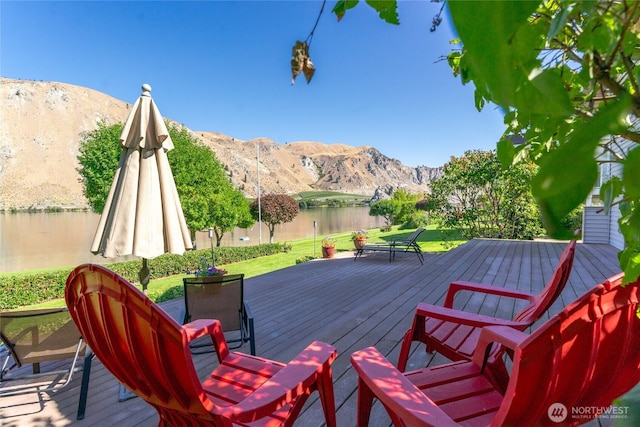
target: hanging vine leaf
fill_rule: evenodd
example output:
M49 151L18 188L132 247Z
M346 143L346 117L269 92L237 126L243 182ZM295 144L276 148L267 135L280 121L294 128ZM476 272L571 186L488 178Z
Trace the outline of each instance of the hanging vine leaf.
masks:
M309 48L307 42L297 40L292 50L291 68L292 76L291 84L294 84L296 79L299 74L303 73L308 84L310 82L315 72L315 69L309 55Z
M558 34L566 24L568 19L569 13L569 9L566 7L562 7L560 12L552 19L550 27L547 36L547 41L552 41Z
M531 181L532 193L540 205L543 222L550 236L557 238L570 238L571 230L564 230L561 219L583 202L594 187L598 174L597 162L594 155L599 142L605 135L618 133L627 127L625 118L630 106L631 100L628 96L620 96L617 100L602 105L591 118L580 122L576 121L573 125L574 129L567 142L560 146L557 150L547 153L540 162L540 168L537 174Z
M378 12L380 18L390 24L400 25L399 19L397 11L397 0L366 0L367 4ZM338 0L332 10L332 11L337 17L339 23L348 10L354 8L359 2L359 0Z
M359 0L338 0L332 10L332 12L336 15L339 23L345 15L346 11L356 6L359 2Z
M372 7L378 12L381 19L390 24L400 25L397 9L397 0L366 0L367 4Z
M622 182L626 191L626 195L634 199L640 199L640 147L636 147L629 151L624 162L624 168Z
M602 201L605 215L609 215L613 204L614 200L622 194L623 194L623 189L622 180L616 176L612 176L608 181L601 185L600 190L600 197Z
M515 154L515 148L513 142L507 139L501 139L497 145L497 155L501 165L502 170L506 170L513 162Z

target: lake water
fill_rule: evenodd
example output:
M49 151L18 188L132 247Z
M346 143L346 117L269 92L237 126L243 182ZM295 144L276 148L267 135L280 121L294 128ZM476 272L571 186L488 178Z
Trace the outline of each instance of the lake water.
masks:
M62 213L30 213L0 214L0 273L20 271L32 269L74 266L87 262L103 263L108 260L100 256L93 255L89 251L100 216L90 212L64 212ZM369 207L349 207L347 208L321 208L301 210L299 214L292 222L276 226L274 237L274 241L279 242L308 237L317 237L318 242L324 235L354 230L379 227L383 225L383 218L368 216ZM261 238L257 222L251 229L237 229L223 237L221 246L244 246L257 245ZM211 243L207 232L197 232L196 237L197 248L211 248ZM262 227L262 243L269 243L269 230L263 222ZM314 230L314 220L318 224Z

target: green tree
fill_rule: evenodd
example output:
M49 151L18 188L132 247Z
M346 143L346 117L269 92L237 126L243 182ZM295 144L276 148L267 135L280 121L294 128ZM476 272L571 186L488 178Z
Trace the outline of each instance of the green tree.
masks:
M203 145L186 127L169 124L168 129L175 148L168 152L168 156L187 223L195 240L195 232L214 226L213 204L216 196L224 190L229 182L222 166L211 149Z
M426 217L427 223L429 223L431 215L439 208L441 204L435 196L431 194L426 194L423 198L416 202L415 207L417 211L423 211L426 213Z
M242 194L232 186L222 166L211 149L205 146L184 127L169 123L168 130L175 147L167 155L173 173L186 221L195 240L195 231L211 227L216 227L221 239L224 232L229 230L230 218L246 225L249 217L248 202L241 202ZM79 171L84 188L84 192L94 212L102 212L118 163L122 150L118 142L123 128L122 123L110 126L100 123L97 129L84 135L80 145L80 153L78 157L80 165ZM229 208L217 208L215 204L227 204L224 198L219 197L220 193L235 201ZM223 210L225 215L220 215Z
M225 233L231 231L236 227L247 228L253 225L254 221L250 213L250 206L249 202L240 191L234 188L229 181L229 185L220 192L212 197L211 202L212 225L216 238L216 246L220 246L221 241Z
M497 184L497 193L500 201L498 226L499 234L508 238L529 239L546 234L542 223L540 210L531 191L530 182L538 168L532 161L524 160L501 170L502 175ZM563 223L570 224L569 217L571 213L562 218ZM576 230L580 226L575 226L570 229Z
M402 209L402 205L396 200L390 199L384 199L373 203L370 205L369 216L382 216L385 221L385 227L388 231L392 225L395 224L395 219L400 213Z
M233 186L229 179L224 167L218 160L215 154L211 149L200 142L187 128L170 124L169 131L176 148L168 154L174 174L177 188L180 195L186 220L192 232L209 228L213 228L216 235L217 247L225 234L239 226L251 226L250 219L249 205L243 194Z
M607 212L615 202L621 206L620 229L625 239L625 248L620 254L620 262L625 274L625 284L640 276L640 125L640 75L637 71L640 40L640 2L629 0L604 0L472 1L448 0L447 5L459 42L447 58L456 75L465 83L474 83L476 108L481 109L492 102L505 112L506 132L497 145L499 158L503 167L528 156L540 166L531 182L532 192L540 208L545 228L552 237L572 238L572 231L563 226L563 219L585 200L596 183L599 161L614 161L623 167L622 179L614 176L600 188ZM397 0L375 2L367 1L387 23L398 24ZM295 78L296 65L310 63L308 43L297 42L303 49L298 49L291 69ZM333 10L339 19L350 9L358 5L359 0L338 0ZM443 6L433 20L432 31L442 22ZM511 135L523 136L524 144L513 146ZM603 152L609 152L614 160L602 160L598 155Z
M408 221L415 214L416 210L415 206L418 201L422 195L410 193L409 191L403 189L399 189L394 192L392 196L392 200L396 201L400 205L400 209L399 213L395 215L394 221L397 223L404 223Z
M120 136L124 127L122 123L108 126L102 120L94 131L83 133L78 156L80 167L77 169L80 175L80 181L83 186L84 194L94 212L99 213L103 211L119 160L122 150L118 142Z
M290 222L299 214L299 206L296 200L289 196L284 194L268 194L261 196L259 205L257 199L252 202L250 208L252 217L257 221L261 215L261 220L267 224L270 235L270 243L274 242L275 225Z
M542 232L537 208L528 188L528 182L534 171L533 165L529 162L522 162L502 171L497 155L493 152L474 150L466 152L464 156L453 159L444 166L443 176L431 182L432 197L440 202L442 208L437 211L445 226L455 228L466 237L521 238L530 239Z

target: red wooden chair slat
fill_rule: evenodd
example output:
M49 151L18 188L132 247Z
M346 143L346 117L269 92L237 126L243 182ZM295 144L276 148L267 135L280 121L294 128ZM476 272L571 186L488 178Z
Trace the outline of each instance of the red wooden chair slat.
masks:
M402 373L374 348L370 347L354 353L350 359L358 374L358 427L367 426L374 397L382 402L396 426L485 426L526 425L552 426L557 425L572 426L582 424L598 416L597 410L573 416L573 408L608 408L613 401L640 382L640 319L637 314L640 297L640 281L622 286L623 275L617 275L594 288L546 322L530 335L506 326L489 326L482 329L471 361L459 361L439 366ZM503 377L494 375L495 366L487 363L487 348L495 342L513 350L513 364L510 377L502 384ZM560 425L548 415L553 404L561 404L565 406L557 415L565 416Z
M287 364L229 351L220 323L216 320L199 319L181 326L159 307L123 278L103 266L84 264L73 270L66 281L65 298L71 316L87 343L108 370L131 391L152 405L159 412L159 426L192 426L207 425L228 426L250 422L254 425L292 425L310 394L319 391L327 426L336 426L331 366L337 354L334 347L316 340ZM208 335L214 344L219 363L210 375L201 383L195 369L189 345L194 340Z
M477 393L473 396L448 403L439 406L447 413L456 415L454 420L459 423L468 421L475 424L479 418L486 416L490 416L496 412L500 406L503 399L498 393L492 392L486 392L484 393Z
M542 316L559 296L567 283L573 264L576 240L569 243L561 255L554 273L542 291L537 295L497 286L461 281L450 283L443 308L424 303L418 304L411 328L406 332L402 343L397 367L401 372L406 369L412 342L417 341L424 343L428 353L435 351L453 361L462 360L470 360L479 336L479 328L490 325L505 325L521 330L528 328ZM453 309L454 297L460 291L469 291L505 297L529 300L529 304L525 307L510 320L475 314Z

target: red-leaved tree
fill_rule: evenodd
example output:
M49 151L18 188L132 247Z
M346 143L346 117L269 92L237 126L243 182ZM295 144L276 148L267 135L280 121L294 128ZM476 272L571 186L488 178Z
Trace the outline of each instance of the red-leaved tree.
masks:
M258 208L258 199L254 200L251 205L251 213L254 219L260 220L268 225L270 237L270 243L273 243L274 234L276 225L292 221L299 212L299 206L297 201L288 195L282 194L268 194L260 197L260 213ZM259 219L259 213L262 216Z

